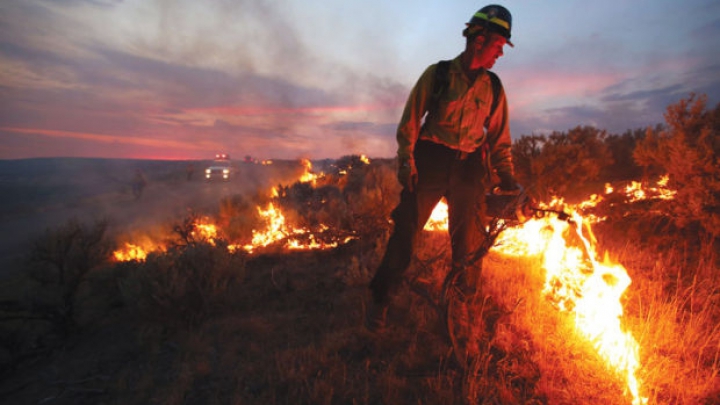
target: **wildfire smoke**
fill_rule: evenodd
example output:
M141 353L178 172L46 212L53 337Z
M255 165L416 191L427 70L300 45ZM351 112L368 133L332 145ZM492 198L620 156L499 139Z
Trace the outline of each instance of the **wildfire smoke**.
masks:
M232 252L242 249L249 253L254 253L259 249L274 245L290 250L300 250L329 249L348 242L353 236L334 234L327 225L321 224L311 230L305 227L298 227L287 223L286 218L281 209L271 202L264 208L257 205L256 209L261 221L260 227L252 230L252 237L250 243L244 243L237 241L228 241L227 248ZM146 241L145 243L133 242L128 242L112 253L115 261L144 261L149 253L166 250L165 243L154 241ZM222 231L216 223L209 217L201 217L187 225L190 230L187 236L194 240L202 240L214 245L221 237ZM323 177L323 173L317 174L312 171L312 163L304 158L301 162L303 170L298 182L316 185L317 181ZM276 187L272 187L269 192L270 199L278 198L280 194ZM369 163L368 159L363 156L361 161Z

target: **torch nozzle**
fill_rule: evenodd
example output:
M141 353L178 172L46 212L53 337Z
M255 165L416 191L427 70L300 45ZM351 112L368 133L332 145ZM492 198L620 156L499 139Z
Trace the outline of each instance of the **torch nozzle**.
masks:
M557 215L558 219L563 221L567 221L569 223L573 222L571 215L563 210L544 209L542 208L532 207L531 210L541 215L548 214L553 214Z

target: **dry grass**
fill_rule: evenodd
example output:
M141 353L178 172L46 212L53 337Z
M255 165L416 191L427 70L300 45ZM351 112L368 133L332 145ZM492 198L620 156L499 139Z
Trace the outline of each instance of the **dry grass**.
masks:
M630 404L622 378L608 369L588 342L577 336L571 314L559 312L542 294L544 276L534 258L514 259L493 252L484 260L481 299L475 300L474 315L495 326L480 339L480 353L465 371L453 358L437 303L444 274L448 271L449 251L447 235L425 234L409 277L412 286L402 289L389 314L390 326L382 337L367 332L362 325L368 283L384 249L388 223L378 220L392 204L373 204L374 198L387 198L388 193L358 186L354 194L382 214L368 208L358 216L367 232L351 243L330 251L300 252L270 252L248 257L231 256L223 248L200 243L181 247L140 262L92 269L76 307L80 331L35 357L13 358L10 348L32 354L35 348L17 342L41 342L38 336L47 331L29 321L2 322L3 364L7 366L0 384L0 397L14 404L149 404L501 404ZM662 253L624 238L624 234L607 229L596 234L617 261L625 265L634 281L626 293L624 325L639 341L641 393L652 404L720 404L720 278L716 250L710 245L670 244L669 236L656 235L653 241L664 240ZM1 287L3 303L18 296L29 280L16 280ZM227 221L235 220L234 205L228 203L221 211ZM364 174L383 177L380 169Z
M635 333L642 348L643 366L641 377L651 403L676 403L681 404L716 403L720 398L720 312L720 288L714 254L699 262L695 259L689 261L677 252L667 252L666 254L636 253L634 282L628 303L630 313L629 326Z
M68 386L57 399L89 404L103 397L106 403L221 404L349 403L360 404L399 403L561 404L630 403L622 382L597 357L589 344L578 338L568 314L558 312L542 295L543 276L532 259L518 260L492 254L485 259L482 290L502 308L517 308L498 322L494 332L467 374L454 364L441 321L431 301L405 288L390 315L391 327L382 338L367 333L361 326L365 283L371 274L360 270L352 257L376 254L368 251L359 254L359 243L334 252L269 255L249 260L244 269L247 278L236 284L223 286L228 307L207 315L193 327L177 328L177 318L114 318L114 322L125 322L132 355L111 361L114 367L101 368L106 379L91 382L93 389ZM698 276L713 274L714 268L689 268L690 261L671 254L660 256L639 252L629 246L617 256L621 263L625 258L634 281L628 293L626 325L640 342L642 393L652 403L693 404L713 403L718 397L718 347L719 337L716 278L703 281ZM435 257L447 241L432 239L424 244L420 257ZM427 276L429 292L437 285L446 265L443 257ZM85 381L94 370L75 367L66 380ZM50 366L60 369L70 366L71 352L55 356ZM20 404L41 398L22 390L13 393ZM112 341L84 343L102 346L112 354L118 350ZM37 383L29 386L44 393L56 386ZM685 272L699 275L686 278Z

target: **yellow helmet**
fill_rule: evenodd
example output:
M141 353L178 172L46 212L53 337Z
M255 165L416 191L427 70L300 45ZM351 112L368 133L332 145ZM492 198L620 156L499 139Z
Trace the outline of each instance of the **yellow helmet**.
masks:
M514 46L510 41L512 24L512 17L510 13L505 7L498 5L489 5L482 8L475 13L467 24L466 36L468 36L476 34L486 29L496 32L506 38L508 45Z

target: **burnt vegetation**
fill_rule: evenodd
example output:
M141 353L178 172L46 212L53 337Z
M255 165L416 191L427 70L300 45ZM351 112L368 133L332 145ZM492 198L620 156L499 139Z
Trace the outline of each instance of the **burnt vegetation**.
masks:
M382 255L391 225L388 220L399 194L393 159L374 159L369 165L357 156L347 156L317 168L325 174L314 183L278 184L276 197L239 195L223 198L214 212L192 213L170 226L168 249L150 254L144 261L116 262L110 259L119 239L105 220L86 225L74 220L44 233L28 247L26 272L4 288L0 309L0 396L14 403L97 404L408 404L521 404L630 403L621 385L573 334L565 321L538 295L543 283L527 262L489 254L483 271L485 300L473 314L483 321L481 356L469 367L460 367L452 360L437 304L439 289L449 264L447 236L436 233L423 236L405 288L390 315L390 332L378 338L362 328L367 284ZM603 191L605 184L622 184L630 180L654 181L668 174L668 188L678 191L674 199L631 201L623 197L609 197L587 212L606 218L595 230L601 245L627 266L634 282L626 297L627 327L640 333L643 393L651 403L699 404L720 402L720 309L720 279L717 273L720 219L720 105L709 109L703 96L691 96L667 108L665 125L613 134L586 125L547 135L524 135L513 143L518 178L540 201L557 194L572 202ZM348 242L329 250L293 252L270 246L252 254L227 248L231 241L247 240L260 221L257 208L271 202L281 208L288 222L332 236L350 237ZM211 240L197 235L194 228L200 215L212 216L223 232Z

